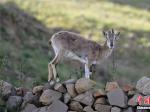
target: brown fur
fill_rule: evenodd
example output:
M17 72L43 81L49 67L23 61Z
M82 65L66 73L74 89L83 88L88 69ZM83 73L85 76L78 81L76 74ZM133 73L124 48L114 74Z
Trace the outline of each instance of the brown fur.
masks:
M85 77L88 78L91 73L89 70L89 67L93 64L98 64L105 59L111 54L112 50L107 45L107 41L103 44L105 45L101 45L93 41L86 39L80 35L78 34L66 31L62 31L53 35L49 42L52 46L55 52L55 56L53 60L48 64L49 76L49 82L53 77L56 81L56 78L57 74L55 66L61 59L65 57L66 58L70 58L70 59L79 61L85 65Z
M59 32L53 35L53 36L50 41L51 41L52 44L60 47L60 49L62 49L70 51L76 54L77 56L82 57L87 57L89 61L89 62L102 60L107 54L107 52L110 52L110 50L107 46L106 43L102 46L99 44L93 41L86 39L80 35L78 34L66 31L62 31L60 32Z

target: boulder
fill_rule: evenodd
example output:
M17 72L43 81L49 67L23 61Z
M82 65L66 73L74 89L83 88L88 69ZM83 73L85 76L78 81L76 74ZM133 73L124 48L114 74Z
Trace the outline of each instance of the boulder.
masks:
M79 102L75 101L73 101L69 104L69 108L74 111L81 112L83 111L83 107L82 106Z
M63 85L64 84L58 83L56 83L54 87L55 90L61 92L62 93L66 93L67 90L66 89Z
M123 112L134 112L132 108L133 107L129 107L129 108L123 110Z
M63 100L66 105L71 99L71 96L67 93L66 93L63 95L64 99Z
M77 92L78 94L79 92L79 94L87 91L93 87L96 83L93 81L87 78L82 78L78 80L77 81L75 84L75 88Z
M32 92L34 93L32 94L39 94L43 92L44 86L40 85L38 86L36 86L34 87Z
M143 88L142 94L143 93L145 95L150 95L150 81L147 83L146 83L144 87Z
M99 111L94 111L92 107L91 106L87 106L85 107L84 107L83 111L86 112L97 112Z
M78 111L74 111L70 110L67 112L76 112Z
M135 95L136 93L136 91L132 90L130 91L128 91L128 96L130 96L130 97Z
M48 106L43 106L45 107L41 107L34 110L32 112L51 112L47 110ZM28 111L30 112L32 111Z
M75 97L77 94L75 89L75 85L73 84L66 84L67 91L70 95L71 97Z
M17 88L16 89L16 95L19 96L23 96L21 97L25 96L26 93L30 91L29 89L21 87Z
M37 109L37 107L35 105L31 104L28 103L23 110L20 111L23 112L31 112Z
M22 108L24 108L25 107L27 103L35 104L38 103L38 96L32 94L34 93L30 92L27 92L23 98Z
M93 94L93 95L95 98L100 97L106 96L106 92L102 89L98 89L94 91Z
M150 82L150 78L146 77L142 77L137 83L136 88L139 92L143 93L144 86L148 83Z
M54 100L51 105L47 108L47 112L67 112L68 108L68 106L60 101L58 100Z
M83 93L75 97L73 100L77 101L85 105L91 106L94 102L94 98L91 91L87 91L86 93Z
M114 89L111 91L107 93L108 100L110 104L116 106L124 108L127 107L127 97L123 91L122 89L118 88L119 89Z
M64 85L69 84L75 84L77 80L75 79L70 79L68 80L63 82L63 84L66 84Z
M0 99L0 107L5 107L6 103L4 100L2 100L1 96Z
M10 95L16 95L16 89L9 83L4 81L0 81L0 88L1 94L4 100L7 100Z
M117 88L119 88L119 86L117 82L107 82L105 89L106 93L107 92L111 91Z
M127 85L123 85L123 91L126 92L133 91L135 89L133 85L129 84L125 84Z
M17 110L20 106L22 102L22 97L20 96L10 96L6 104L7 109L10 111L17 111Z
M111 110L111 112L122 112L120 108L118 107L112 107Z
M99 98L97 98L94 104L94 105L99 104L106 104L107 103L105 98L103 97Z
M95 107L95 111L96 110L99 112L110 112L111 110L111 106L99 104L97 104L93 107Z
M48 83L46 83L45 82L43 91L48 89L52 89L54 86L55 85L50 85L49 81Z
M44 91L40 97L39 101L44 105L48 105L52 103L53 101L61 98L62 94L62 93L49 89L48 89Z

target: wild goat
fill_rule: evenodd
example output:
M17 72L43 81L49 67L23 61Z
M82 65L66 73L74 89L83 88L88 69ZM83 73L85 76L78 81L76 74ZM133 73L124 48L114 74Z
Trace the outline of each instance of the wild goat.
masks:
M57 33L55 33L49 41L53 48L55 53L55 56L53 60L48 64L48 68L49 72L48 81L50 81L53 77L56 81L56 79L57 74L55 66L61 59L65 57L65 58L73 60L76 60L84 64L85 68L85 77L88 78L90 77L91 73L89 69L90 66L94 64L98 64L102 61L110 56L113 50L115 44L115 40L119 38L120 31L115 33L113 29L112 30L104 31L103 32L103 33L106 38L105 44L101 46L101 45L95 42L84 38L78 34L71 32L65 31L61 31Z

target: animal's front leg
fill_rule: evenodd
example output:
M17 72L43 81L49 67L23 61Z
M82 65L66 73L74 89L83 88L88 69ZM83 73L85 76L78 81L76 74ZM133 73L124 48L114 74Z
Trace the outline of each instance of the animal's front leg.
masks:
M89 69L89 63L87 57L84 59L86 60L85 67L85 78L90 78L91 73L92 74Z
M48 81L51 81L53 77L53 72L51 64L49 62L48 67Z

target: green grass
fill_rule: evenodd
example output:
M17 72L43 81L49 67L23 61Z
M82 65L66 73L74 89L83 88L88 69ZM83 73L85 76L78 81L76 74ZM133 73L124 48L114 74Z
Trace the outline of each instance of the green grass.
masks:
M40 21L47 27L50 29L57 28L68 29L72 29L79 32L86 37L92 32L93 35L91 39L102 43L104 39L101 33L103 29L114 28L120 31L121 35L120 39L117 43L117 59L116 63L118 64L117 73L112 73L111 67L107 69L110 74L115 77L126 78L132 81L136 81L140 77L143 75L150 75L150 63L149 59L150 55L149 48L150 50L150 14L148 9L146 9L150 3L150 0L137 0L129 1L117 0L6 0L6 3L10 1L16 4L19 8L24 10L36 18ZM39 37L44 35L39 33L33 28L27 32L22 31L18 32L24 40L26 40L20 52L17 51L16 46L12 45L9 46L9 42L5 42L5 44L0 44L0 45L5 47L3 48L6 54L10 52L14 58L10 62L14 69L20 73L20 68L25 75L35 78L35 83L43 82L47 80L47 65L48 61L52 59L52 51L49 56L46 49L47 54L43 52L43 48L48 48L47 47L46 43L48 39L41 41ZM61 79L64 80L70 78L75 78L80 77L82 71L79 70L78 73L76 73L76 70L68 65L62 63L58 65L58 73ZM36 41L41 48L36 49L32 48L32 44L30 45L27 38L28 36L32 36L32 40ZM16 18L16 14L11 14L12 18ZM2 28L3 33L8 31L4 28ZM20 62L23 63L22 68L19 67ZM7 47L11 47L8 51ZM16 60L20 60L18 64ZM73 74L77 74L77 77Z
M149 27L150 23L149 21L150 17L149 11L141 9L139 9L129 6L124 6L117 4L115 4L106 0L93 0L93 2L89 0L84 1L80 0L69 0L71 1L65 0L60 1L58 0L53 0L45 1L47 0L40 1L42 0L33 1L29 1L15 0L16 3L24 9L28 11L29 11L40 20L44 22L46 26L52 27L56 27L60 26L61 27L72 28L76 28L79 30L83 29L82 30L81 32L86 32L88 28L89 31L94 25L94 29L101 28L106 25L112 25L118 27L125 28L131 30L136 30L149 31L150 29Z

